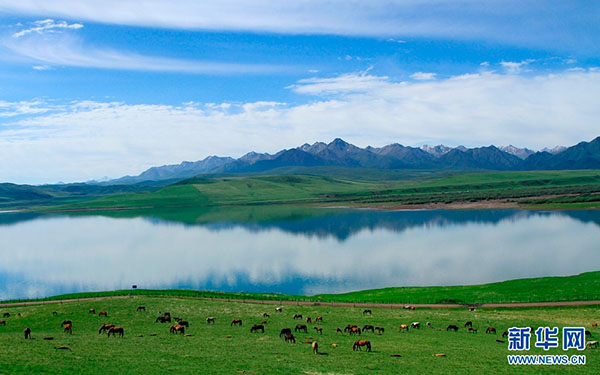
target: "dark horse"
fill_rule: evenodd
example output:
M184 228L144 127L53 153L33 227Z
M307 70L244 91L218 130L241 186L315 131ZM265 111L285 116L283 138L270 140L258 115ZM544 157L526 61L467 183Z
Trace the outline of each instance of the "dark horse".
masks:
M374 333L375 327L372 325L365 325L362 329L363 332L370 330L373 334Z
M363 315L367 314L371 315L372 313L373 312L369 309L365 309L364 311L363 309Z
M169 322L170 324L171 320L171 317L169 316L158 316L155 321L156 322L164 323Z
M464 326L465 328L468 327L472 327L472 321L467 321Z
M136 310L137 312L142 311L146 311L146 307L144 306L138 306Z
M286 333L285 336L285 342L291 342L296 343L295 337L290 333Z
M64 332L67 333L72 334L72 325L70 324L66 324L62 327L64 327Z
M493 327L488 327L485 332L486 332L486 334L488 333L493 334L491 333L496 334L496 329Z
M306 333L307 333L307 326L303 324L297 324L295 328L295 332L302 331Z
M170 328L170 333L173 334L182 333L180 334L185 334L185 327L182 326L178 324L173 324Z
M293 319L301 319L303 318L302 314L295 314L293 317Z
M113 324L103 324L100 328L98 334L103 333L116 326Z
M189 328L189 322L187 321L182 320L178 322L180 324L178 325L184 326L188 328Z
M280 332L280 338L285 335L289 333L290 334L292 333L291 328L283 328Z
M124 328L115 326L108 329L107 337L111 337L110 336L112 332L113 337L114 335L115 337L118 333L122 338L124 335Z
M240 319L234 319L230 324L230 326L236 325L240 325L241 327L242 323L242 320Z
M455 325L451 325L453 324L449 325L448 324L447 331L452 330L456 332L457 330L458 332L459 327Z
M260 330L263 334L264 332L264 326L261 324L255 324L251 327L250 331L251 333L258 332Z
M62 326L68 325L66 324L72 325L72 321L70 320L64 320L61 325Z
M31 329L28 327L24 329L24 333L25 339L31 339Z
M6 326L6 321L4 320L0 320L0 325L2 325Z
M385 332L385 329L382 327L375 327L375 330L379 331L378 332L378 334L381 334Z
M106 311L100 311L98 314L98 316L103 316L107 317L108 315Z
M356 340L353 345L353 351L357 350L362 350L362 346L366 346L367 351L371 352L371 345L370 341L366 340Z

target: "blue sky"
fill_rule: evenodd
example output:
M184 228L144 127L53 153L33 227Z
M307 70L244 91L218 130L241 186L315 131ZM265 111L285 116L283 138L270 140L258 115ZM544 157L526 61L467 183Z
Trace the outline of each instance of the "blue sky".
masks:
M569 145L598 136L600 77L600 3L593 1L319 1L313 0L280 2L227 0L215 1L137 1L0 1L0 181L35 183L74 181L139 173L150 166L200 159L213 154L238 157L248 151L273 152L283 148L341 137L360 146L380 146L395 142L413 146L439 144L475 146L512 144L535 149L559 144Z

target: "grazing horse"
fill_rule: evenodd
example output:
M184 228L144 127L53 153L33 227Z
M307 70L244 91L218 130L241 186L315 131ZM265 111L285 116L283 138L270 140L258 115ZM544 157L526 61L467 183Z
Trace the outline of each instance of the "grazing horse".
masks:
M260 330L263 334L264 332L264 326L261 324L255 324L251 327L250 331L251 333L258 332Z
M230 324L230 326L236 325L240 325L241 327L242 323L242 320L240 319L233 319Z
M188 328L189 328L189 322L187 321L182 320L178 322L180 324L178 325L184 326Z
M473 333L477 333L477 328L469 327L468 327L467 331Z
M488 327L485 332L486 334L490 333L488 334L496 334L496 329L493 327Z
M307 317L306 320L307 323L312 323L312 321L311 317Z
M322 323L323 321L323 317L320 315L316 317L315 322L318 323Z
M451 324L452 325L448 325L447 330L447 331L452 330L456 332L458 331L459 327L455 325Z
M375 330L377 330L379 335L383 334L385 331L386 330L382 327L375 327Z
M268 324L268 321L267 320L263 320L263 322L262 320L260 324Z
M363 310L363 315L370 314L368 315L372 315L372 311L370 309L367 309Z
M371 345L370 341L366 340L356 340L353 345L353 351L357 350L362 350L362 347L365 346L368 352L371 352Z
M421 329L420 328L420 322L412 322L411 324L411 328Z
M409 329L409 326L406 324L401 324L398 331L401 332L405 330L407 333Z
M303 324L297 324L295 328L295 332L302 331L306 333L307 333L307 326Z
M370 330L373 334L375 329L373 325L365 325L364 327L363 325L362 331L364 332Z
M290 333L286 333L285 336L285 342L291 342L296 343L295 337Z
M72 325L72 321L70 320L64 320L61 325L62 326L64 327L66 325Z
M112 328L116 326L113 324L103 324L100 328L98 334L103 333Z
M323 333L323 328L319 327L314 327L315 330L321 334Z
M8 312L7 312L3 314L3 317L6 318L10 317L12 315Z
M107 317L108 315L106 311L100 311L98 314L98 316L102 316Z
M285 335L289 333L290 335L291 333L291 328L283 328L280 332L279 338L280 336L280 338Z
M70 324L66 324L62 327L64 327L64 332L67 333L72 334L72 325Z
M282 312L282 307L279 307L275 308L275 311L278 312Z
M96 314L96 312L94 308L90 308L88 313L91 314Z
M124 335L124 331L123 327L117 326L113 326L115 327L112 327L108 330L107 337L110 337L111 332L114 338L118 333L122 338Z
M179 323L179 321L180 323L183 319L179 317L173 317L173 321L174 320Z
M349 324L345 327L344 332L350 331L353 327L357 327L358 326L354 325Z
M313 352L315 355L318 354L318 344L316 341L312 343L312 346Z
M206 322L207 324L214 323L212 324L216 323L216 321L215 317L209 317L207 319L206 317Z
M337 328L336 331L336 336L338 333L343 334L342 330L339 328Z
M267 318L271 316L266 312L264 312L263 315L263 317Z
M184 327L181 325L177 324L173 324L170 328L170 333L173 334L181 333L182 335L185 334L185 327Z
M350 329L349 334L350 335L356 334L361 335L361 329L359 327L355 326Z
M146 311L146 307L144 306L138 306L136 310L136 312L142 311Z
M52 315L58 315L58 314L55 310L54 312L53 310Z
M472 321L467 321L464 326L465 328L468 327L472 327Z
M31 339L31 329L28 327L24 329L24 333L25 339Z
M593 348L598 348L599 344L598 341L588 341L586 345L586 348L592 349Z
M4 320L0 320L0 325L6 326L6 321Z
M155 321L156 322L164 323L169 322L170 324L171 320L170 316L158 316Z
M595 322L590 325L593 327L598 327L598 323L596 322Z
M293 319L301 319L303 318L302 314L294 314Z

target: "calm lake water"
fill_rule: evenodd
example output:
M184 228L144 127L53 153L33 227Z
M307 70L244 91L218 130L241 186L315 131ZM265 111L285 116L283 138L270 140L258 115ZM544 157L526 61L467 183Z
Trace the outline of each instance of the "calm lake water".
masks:
M148 213L116 212L108 216L53 216L17 213L0 213L0 300L53 295L70 292L106 290L131 287L135 283L140 288L188 288L230 291L279 292L297 294L315 294L394 286L450 285L483 283L517 278L572 274L600 270L600 211L539 212L510 210L440 211L389 211L276 207L197 211L170 211Z

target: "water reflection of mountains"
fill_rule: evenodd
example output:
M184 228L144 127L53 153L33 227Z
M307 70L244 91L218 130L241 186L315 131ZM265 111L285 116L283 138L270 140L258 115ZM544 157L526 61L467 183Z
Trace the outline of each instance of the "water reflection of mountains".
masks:
M297 213L292 210L283 215L249 215L242 218L234 215L235 219L228 219L226 215L220 214L214 217L214 212L197 212L193 220L188 219L190 215L163 215L159 213L146 212L129 216L119 216L119 218L128 218L141 217L157 225L179 224L191 227L200 226L217 231L242 228L252 232L258 232L270 230L280 230L288 233L323 238L332 237L342 241L363 230L384 230L400 232L415 228L428 228L467 225L471 224L494 225L506 221L516 221L534 217L541 217L555 215L565 216L583 223L600 225L600 210L544 211L503 210L435 210L391 211L355 209L303 209ZM49 219L63 215L45 215L33 213L1 213L0 218L0 226L17 224L23 222L40 219Z

